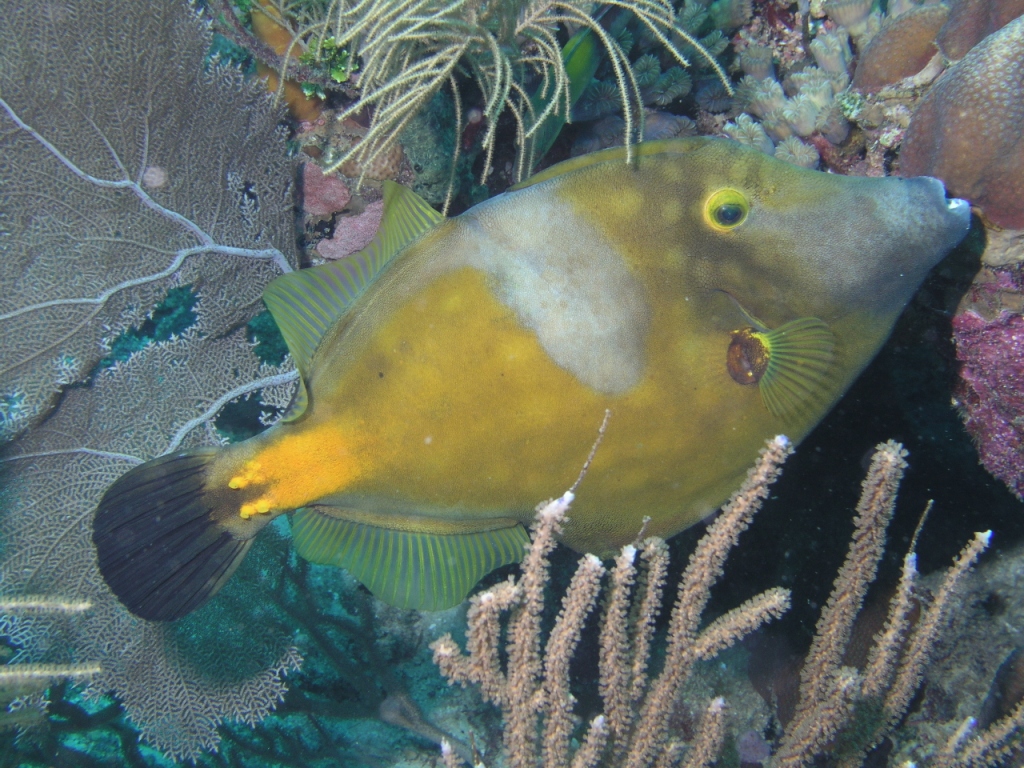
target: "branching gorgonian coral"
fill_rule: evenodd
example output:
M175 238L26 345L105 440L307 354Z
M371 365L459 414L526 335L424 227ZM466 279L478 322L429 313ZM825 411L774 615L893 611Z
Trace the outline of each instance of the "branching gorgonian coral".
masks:
M627 148L641 133L643 94L622 47L591 15L592 3L580 0L331 0L327 7L284 3L278 8L296 26L294 49L308 45L311 54L346 47L360 68L354 80L360 91L359 98L336 116L339 121L372 108L371 124L364 138L342 154L324 159L328 173L352 159L365 166L389 148L414 116L442 87L451 87L459 120L462 112L455 75L467 72L481 92L487 125L482 144L486 153L485 176L491 166L499 117L507 108L515 118L518 148L517 178L529 173L535 160L535 139L548 118L567 119L572 101L571 83L557 34L559 27L587 29L601 42L613 70L626 122ZM690 65L680 46L685 46L705 57L727 87L729 80L720 66L691 34L675 22L675 11L668 0L613 0L605 4L633 13L651 35L682 66ZM283 58L283 74L287 76L290 58Z
M299 663L289 636L245 637L254 655L220 655L224 643L202 649L214 654L210 663L182 651L170 626L140 621L121 606L99 576L91 534L92 513L105 488L134 464L180 447L219 441L213 422L228 402L257 392L268 413L287 399L297 374L288 365L263 366L245 335L245 324L261 310L260 295L269 280L296 267L292 230L291 168L276 124L279 118L260 87L220 64L202 69L211 36L184 2L79 0L50 6L11 5L0 29L0 277L0 441L2 555L0 559L0 632L17 650L6 683L88 672L88 689L95 697L114 690L145 740L176 758L192 758L219 743L218 723L224 719L260 720L283 697L285 673ZM194 324L158 343L144 344L124 360L113 352L154 316L153 308L174 291L194 294ZM90 604L72 623L63 611L38 610L40 593L66 605ZM230 681L207 674L211 670L236 674Z

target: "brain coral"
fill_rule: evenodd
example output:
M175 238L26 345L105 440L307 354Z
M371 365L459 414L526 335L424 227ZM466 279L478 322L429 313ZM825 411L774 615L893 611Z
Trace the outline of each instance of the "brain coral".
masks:
M973 47L985 37L1001 28L1014 19L1024 14L1024 0L955 0L951 5L949 18L939 34L938 43L944 55L953 60L959 60Z
M861 54L853 81L854 88L866 92L874 92L920 72L938 52L935 40L948 15L947 7L940 5L930 5L916 8L888 21Z
M933 175L943 180L952 194L968 199L991 225L1024 230L1024 140L1021 129L1024 124L1024 18L1018 18L981 42L939 80L920 103L912 116L903 145L900 172L902 176Z

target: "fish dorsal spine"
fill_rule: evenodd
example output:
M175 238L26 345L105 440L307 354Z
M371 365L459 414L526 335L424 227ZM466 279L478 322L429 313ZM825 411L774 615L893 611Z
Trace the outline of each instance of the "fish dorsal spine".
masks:
M381 224L374 239L366 248L346 258L281 276L270 283L264 292L263 299L283 336L301 377L298 392L283 419L288 421L298 418L307 409L308 397L305 382L308 378L314 352L329 329L344 316L402 250L443 221L444 217L410 189L391 181L384 181L384 210Z

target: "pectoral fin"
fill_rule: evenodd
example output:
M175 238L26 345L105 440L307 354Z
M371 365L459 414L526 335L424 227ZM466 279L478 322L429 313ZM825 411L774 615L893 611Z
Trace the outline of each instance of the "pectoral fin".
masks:
M827 399L835 361L835 336L826 324L817 318L798 318L772 330L745 328L733 332L727 355L727 368L733 379L741 384L758 386L765 406L773 416L788 417L812 407L821 407Z
M480 579L496 567L521 560L530 539L521 524L511 520L502 520L463 524L432 520L417 524L405 518L397 520L404 528L391 528L355 519L346 519L344 510L324 507L311 507L295 511L291 521L294 542L299 555L312 562L344 567L381 600L398 607L432 611L445 609L460 603ZM442 532L431 532L429 527L440 528Z

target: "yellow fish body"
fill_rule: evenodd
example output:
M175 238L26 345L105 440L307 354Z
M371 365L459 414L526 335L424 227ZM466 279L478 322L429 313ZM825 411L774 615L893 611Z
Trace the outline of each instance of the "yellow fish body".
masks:
M453 219L444 220L408 190L389 185L381 234L370 247L353 258L279 278L264 293L303 377L299 394L281 423L243 444L164 456L132 470L114 484L99 505L94 530L101 570L112 589L134 613L157 621L178 618L206 601L229 578L258 530L277 515L297 509L291 525L300 555L348 568L380 597L397 605L434 609L455 605L493 567L519 559L535 502L561 493L578 475L607 409L611 414L606 434L576 499L563 540L575 549L605 554L635 538L648 516L647 533L668 537L706 517L735 489L766 437L782 432L797 442L811 430L874 355L925 274L967 233L967 203L948 199L936 179L867 179L804 171L726 140L686 139L642 144L632 165L619 148L568 161Z

